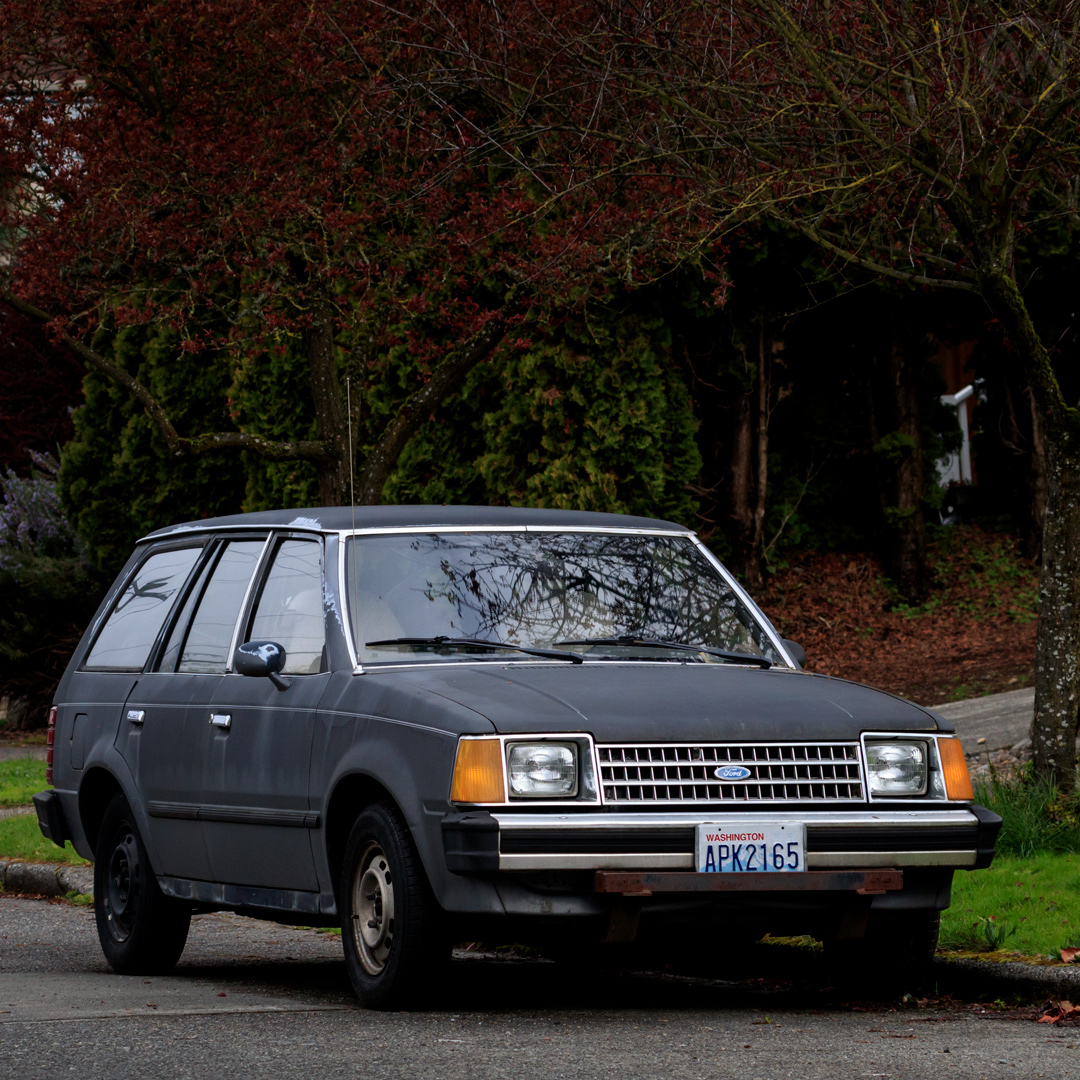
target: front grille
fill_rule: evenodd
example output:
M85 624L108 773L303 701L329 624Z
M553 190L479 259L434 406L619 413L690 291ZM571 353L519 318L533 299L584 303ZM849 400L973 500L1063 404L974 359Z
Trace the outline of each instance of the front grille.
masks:
M858 743L813 743L803 744L647 745L597 746L604 803L618 805L695 804L704 803L751 804L799 802L843 803L864 801ZM750 772L746 778L733 781L716 778L715 770L724 766L740 766Z

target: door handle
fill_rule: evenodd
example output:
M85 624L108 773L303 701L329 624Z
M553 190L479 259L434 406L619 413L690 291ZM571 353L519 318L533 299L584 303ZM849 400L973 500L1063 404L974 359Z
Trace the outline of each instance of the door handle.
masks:
M126 718L129 721L134 724L141 725L145 719L145 710L140 710L132 709L127 711Z
M210 718L210 724L216 727L227 729L231 728L231 714L227 714L211 713Z

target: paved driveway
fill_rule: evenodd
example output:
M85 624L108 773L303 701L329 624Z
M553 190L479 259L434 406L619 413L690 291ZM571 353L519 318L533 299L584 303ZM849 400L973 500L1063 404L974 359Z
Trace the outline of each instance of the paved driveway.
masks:
M1034 713L1034 688L1029 688L934 706L934 710L954 723L966 753L974 753L983 748L976 742L980 738L986 738L985 750L994 750L1012 747L1029 737Z

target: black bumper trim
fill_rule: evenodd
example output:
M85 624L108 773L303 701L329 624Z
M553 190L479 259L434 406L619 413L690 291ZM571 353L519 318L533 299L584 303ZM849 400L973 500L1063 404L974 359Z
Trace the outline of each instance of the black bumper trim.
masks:
M460 874L498 871L499 867L499 824L491 814L483 811L462 813L450 813L443 816L441 824L447 867L451 872Z
M62 806L58 797L54 791L46 791L33 794L33 800L38 820L39 828L43 835L62 848L71 837L63 812Z
M996 840L1002 825L1002 817L980 805L971 805L970 810L979 820L977 831L977 856L974 869L982 869L990 866L995 853Z

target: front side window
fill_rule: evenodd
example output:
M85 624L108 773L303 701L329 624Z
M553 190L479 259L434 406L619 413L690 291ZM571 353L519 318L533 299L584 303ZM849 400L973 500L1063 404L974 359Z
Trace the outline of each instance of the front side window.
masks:
M320 563L321 544L306 540L284 540L279 544L256 606L250 632L246 640L273 641L282 646L286 653L285 674L312 674L322 670L324 627Z
M84 668L96 670L137 671L143 668L156 638L170 612L202 549L197 546L156 552L150 555L140 566L120 597L86 659Z
M184 673L225 673L230 659L229 651L241 607L264 544L260 541L233 541L224 548L209 578L186 636L177 670Z
M576 652L591 660L647 659L651 661L736 662L743 656L784 664L764 626L690 537L638 534L479 531L474 533L416 534L352 537L346 546L346 597L360 663L497 658L480 644L460 644L461 639ZM497 659L512 659L512 654L501 650Z

